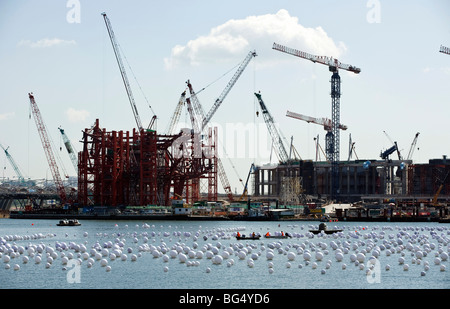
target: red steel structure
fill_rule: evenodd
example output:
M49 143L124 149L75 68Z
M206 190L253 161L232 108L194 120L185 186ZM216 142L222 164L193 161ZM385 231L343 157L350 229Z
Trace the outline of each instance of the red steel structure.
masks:
M120 131L108 131L100 126L97 119L94 126L83 131L83 149L78 155L79 167L78 200L80 205L113 206L144 205L171 205L171 198L185 197L190 204L200 199L196 185L196 179L204 178L208 179L208 200L217 200L216 143L217 132L215 128L208 131L211 136L208 146L201 143L190 130L173 135L159 135L153 130L147 130L141 129L139 133L135 128L132 133Z

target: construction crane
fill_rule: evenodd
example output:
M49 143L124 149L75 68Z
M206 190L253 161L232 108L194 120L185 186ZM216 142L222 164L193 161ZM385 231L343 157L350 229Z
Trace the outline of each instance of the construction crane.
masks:
M5 149L1 143L0 146L3 150L4 150L5 154L13 168L18 178L19 183L20 182L24 182L24 177L15 161L12 156L8 153L9 146L6 148Z
M314 123L320 125L322 125L326 131L331 131L332 129L332 123L330 119L326 118L316 118L308 116L293 112L289 111L287 111L286 116L296 119L302 120L307 122L310 123ZM339 124L339 129L343 130L347 130L348 126L341 124Z
M361 72L360 68L347 64L344 64L331 57L314 55L291 48L275 43L273 45L273 49L292 55L318 63L326 65L329 67L329 71L333 73L331 79L332 116L331 118L332 124L331 137L331 142L327 149L327 154L332 165L332 198L337 198L339 194L339 167L338 167L340 159L340 134L339 130L340 118L340 97L341 93L340 88L340 77L337 70L342 69L358 74Z
M262 98L260 93L254 93L258 100L260 105L264 120L267 126L269 133L272 138L274 148L281 163L285 163L289 161L289 156L287 152L284 144L282 140L281 134L275 125L274 119L267 108Z
M190 115L192 126L194 132L200 133L200 120L197 119L197 115L200 119L204 119L204 111L193 89L192 85L188 79L187 84L191 94L191 97L186 99L187 108ZM224 190L227 195L229 200L233 202L234 198L230 184L224 168L221 159L217 157L217 173L219 177L222 184Z
M442 45L440 46L440 50L438 50L442 53L450 55L450 48L448 47L446 47Z
M110 21L105 12L103 12L102 15L104 19L112 45L122 78L129 100L138 129L140 132L143 128L142 124L135 102L125 69L122 60L119 50L119 46L112 28ZM149 127L154 123L156 116L154 115L152 119L151 123Z
M251 175L255 170L256 169L254 163L252 163L250 169L245 183L243 192L239 200L240 201L244 200L248 195L248 183Z
M39 109L35 101L33 93L28 93L30 101L32 111L36 125L43 147L53 178L56 188L61 200L61 204L66 204L67 198L65 190L55 159L47 132L46 127L44 123Z
M235 73L234 75L220 95L216 100L204 119L203 120L201 129L203 130L209 122L214 114L222 103L245 69L249 63L252 58L257 56L256 51L250 51Z
M74 148L71 143L69 139L65 133L64 129L63 129L60 127L58 128L61 134L63 139L64 145L68 153L74 168L78 176L78 160L76 152L75 153Z
M408 153L407 160L411 160L416 146L418 137L420 133L418 132L417 132L410 147L410 149Z
M322 125L327 132L326 137L326 148L328 154L332 151L329 149L333 147L332 130L332 122L330 119L326 118L316 118L289 111L287 111L286 116L296 119L302 120L307 122L310 123L314 123L320 125ZM341 124L338 125L339 129L343 130L347 130L348 126ZM331 157L327 159L331 160Z
M398 160L402 160L402 157L396 141L392 141L392 140L385 130L383 131L386 136L390 141L393 145L394 146L392 146L383 152L381 152L380 157L383 159L388 159L389 155L390 155L396 151L398 156Z
M178 122L181 115L181 112L185 103L186 103L186 91L184 91L181 95L177 105L169 123L168 127L166 130L166 134L170 135L174 133L173 131Z

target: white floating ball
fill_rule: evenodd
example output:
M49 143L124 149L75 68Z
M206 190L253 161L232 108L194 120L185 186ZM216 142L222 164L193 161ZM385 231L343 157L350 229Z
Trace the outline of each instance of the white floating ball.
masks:
M22 257L22 261L24 264L28 263L29 259L29 257L28 256L24 256Z
M126 261L128 257L126 254L122 254L121 256L121 260L124 261Z
M206 273L210 273L211 272L211 268L207 267L209 268L206 268Z
M437 256L434 260L434 264L437 265L439 265L441 263L441 259L438 257Z
M324 254L322 252L318 251L317 251L315 255L315 257L317 261L321 261L323 258Z
M17 264L16 263L13 267L13 268L15 271L20 270L20 266Z
M4 256L3 254L3 261L4 263L8 263L11 259L9 255L5 254Z
M111 266L107 265L109 266L106 266L106 270L105 268L106 272L110 272L111 270Z
M344 264L342 264L342 268L344 271L347 267L347 266L344 262Z
M339 262L341 262L342 261L344 257L342 253L338 252L335 254L336 261L337 260Z
M290 261L294 261L296 257L296 254L293 252L289 252L287 255L288 260Z
M267 260L272 260L274 257L274 253L270 251L268 251L267 250L266 255Z
M291 263L290 262L286 262L285 266L287 267L285 268L291 268Z
M404 264L403 266L403 270L406 271L410 270L409 269L409 265L408 264Z
M446 270L446 266L443 264L441 264L440 267L440 271L442 272Z
M106 259L101 259L100 264L102 267L103 267L107 266L108 262Z
M357 254L356 259L357 259L359 263L363 263L365 260L365 256L364 254L360 252L360 253Z
M168 272L169 271L169 267L166 266L163 268L164 272Z
M311 265L312 269L316 269L318 265L317 264L316 262L315 262Z
M311 258L311 254L308 252L304 252L303 255L303 259L307 261L309 261Z

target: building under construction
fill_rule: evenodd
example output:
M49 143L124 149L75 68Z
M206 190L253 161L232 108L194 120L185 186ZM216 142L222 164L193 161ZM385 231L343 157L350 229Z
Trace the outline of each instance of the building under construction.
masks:
M414 198L434 202L438 199L450 200L450 161L445 156L441 159L431 159L428 164L413 164L411 160L358 160L339 163L339 193L337 201L342 202L355 202L363 200L410 199ZM304 202L307 197L331 199L332 189L331 164L327 162L298 161L287 164L256 166L254 174L254 197L272 199L277 199L284 204L299 202Z
M208 183L208 199L217 200L217 182L215 142L215 129L209 128L208 144L204 144L192 131L183 131L174 135L159 135L156 131L143 129L139 132L133 128L133 133L120 131L109 131L100 127L98 119L93 127L83 130L83 149L79 154L79 169L78 202L82 205L112 206L147 205L171 205L171 198L187 197L189 202L198 200L200 192L200 179Z

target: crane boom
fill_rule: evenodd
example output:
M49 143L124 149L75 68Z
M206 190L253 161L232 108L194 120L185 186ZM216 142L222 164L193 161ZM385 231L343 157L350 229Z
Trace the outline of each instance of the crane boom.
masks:
M46 127L44 123L39 109L35 101L33 94L29 93L29 97L32 111L40 138L43 146L52 175L62 203L63 205L67 200L64 186L58 169L47 133Z
M137 109L128 79L120 54L118 44L114 33L109 19L103 11L102 15L104 19L116 58L126 90L130 103L134 116L137 126L139 130L143 129L139 114Z
M24 179L23 175L20 170L18 166L12 156L10 155L8 151L9 147L6 148L5 149L1 143L0 146L4 151L6 155L6 156L10 162L17 176L19 181L22 182L24 181Z
M69 139L65 133L64 129L63 129L60 127L58 128L62 136L65 147L68 153L74 168L78 176L78 160L77 155Z
M413 152L414 154L415 147L417 143L418 135L419 137L420 132L417 132L414 138L410 148L409 152L407 156L407 160L411 160L412 158Z
M324 126L324 130L330 131L332 127L332 123L330 119L326 118L316 118L304 115L289 111L287 111L286 116L296 119L297 119L305 121L309 123L313 123L318 124ZM339 125L339 129L346 130L348 127L346 125L340 124Z
M301 51L281 45L282 44L273 43L273 49L289 54L302 58L309 60L315 63L320 63L329 66L330 71L334 72L338 69L342 69L353 72L357 74L361 72L360 68L347 64L342 63L336 59L331 58L333 57L322 56L318 56L314 55Z
M446 47L442 45L440 47L440 52L446 54L450 55L450 48L448 47Z
M235 84L247 66L252 58L257 56L256 51L250 51L235 73L234 75L220 95L216 100L212 107L206 116L203 120L202 125L202 130L204 129L211 119L214 114L217 110L232 88Z
M262 113L273 142L275 151L276 151L281 162L288 162L289 158L288 154L282 140L280 132L276 128L274 119L273 118L262 99L261 94L258 93L254 93L258 100L261 108Z
M186 91L184 91L181 95L178 103L172 116L167 130L166 131L167 134L169 135L173 134L173 131L178 122L181 115L182 108L186 101Z

